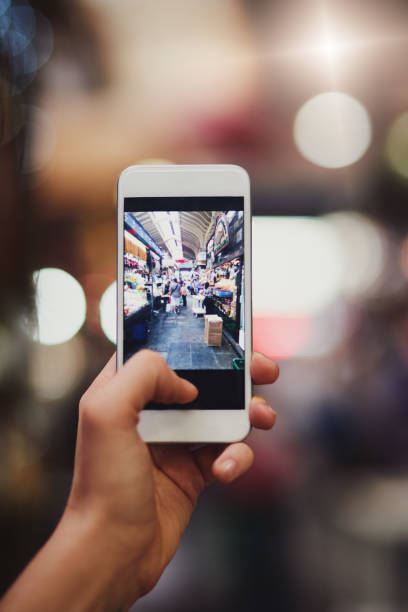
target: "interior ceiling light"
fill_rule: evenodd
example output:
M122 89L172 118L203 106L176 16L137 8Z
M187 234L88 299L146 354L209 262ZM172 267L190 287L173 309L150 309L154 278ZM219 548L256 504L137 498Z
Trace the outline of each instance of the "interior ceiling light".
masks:
M150 213L156 226L157 226L163 241L171 256L175 260L183 259L183 253L181 239L180 219L178 211L161 211Z

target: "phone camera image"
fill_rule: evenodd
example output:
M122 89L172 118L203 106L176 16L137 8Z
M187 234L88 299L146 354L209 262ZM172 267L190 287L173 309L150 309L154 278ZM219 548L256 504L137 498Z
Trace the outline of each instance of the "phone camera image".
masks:
M199 387L201 402L213 408L228 408L227 388L234 408L244 408L245 320L244 295L244 222L243 197L167 198L163 197L137 198L131 197L124 200L123 271L123 354L124 362L142 348L154 349L165 359L170 367ZM208 395L211 388L211 402Z

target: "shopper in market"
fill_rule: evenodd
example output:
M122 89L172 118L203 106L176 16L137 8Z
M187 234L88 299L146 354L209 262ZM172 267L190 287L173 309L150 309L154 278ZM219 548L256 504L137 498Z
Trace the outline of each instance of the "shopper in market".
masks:
M180 308L180 295L181 297L180 289L180 285L178 281L176 276L174 276L170 285L169 292L170 296L170 300L171 307L173 312L179 314Z
M193 283L194 295L197 295L199 292L199 282L198 278L196 278Z
M212 292L209 283L210 282L206 282L204 286L204 296L203 305L206 309L207 314L211 314L211 309L212 301L210 295L211 297Z
M224 483L233 481L250 467L254 455L247 443L239 442L226 446L208 445L192 452L186 445L155 445L148 447L141 439L136 429L140 412L149 401L187 403L197 395L197 389L189 382L177 376L157 353L145 350L134 355L117 374L114 355L80 401L77 444L72 489L63 515L54 533L0 602L0 612L53 612L57 610L88 610L110 612L128 609L134 601L152 589L175 553L201 492L214 479ZM254 354L250 365L254 384L267 384L275 381L278 374L277 366L261 354ZM252 425L261 429L272 429L276 415L262 398L254 397L251 402L250 415Z
M187 289L186 284L184 281L182 284L181 290L180 290L183 302L183 307L186 308L187 306Z

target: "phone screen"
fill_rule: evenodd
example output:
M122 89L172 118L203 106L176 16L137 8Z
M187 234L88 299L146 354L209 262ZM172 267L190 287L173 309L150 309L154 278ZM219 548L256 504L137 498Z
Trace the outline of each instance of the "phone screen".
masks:
M123 350L124 362L143 347L157 351L177 373L195 384L199 390L198 398L190 404L176 408L213 409L244 409L245 320L244 197L129 197L124 199L123 290ZM175 407L150 404L147 408L162 409Z

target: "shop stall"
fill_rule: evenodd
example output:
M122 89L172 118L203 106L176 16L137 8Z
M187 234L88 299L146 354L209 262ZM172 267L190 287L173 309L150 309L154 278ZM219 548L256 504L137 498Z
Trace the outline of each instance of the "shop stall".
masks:
M155 292L155 286L154 277L160 274L161 269L162 253L160 248L139 222L130 214L125 214L124 246L124 324L126 341L132 346L146 342L149 328L148 323L151 317L153 306L153 296Z
M206 280L209 286L209 294L206 302L207 312L220 316L223 321L224 329L229 333L233 340L243 348L243 325L243 303L243 215L243 211L230 211L225 214L220 214L216 222L214 232L207 244L207 257Z

